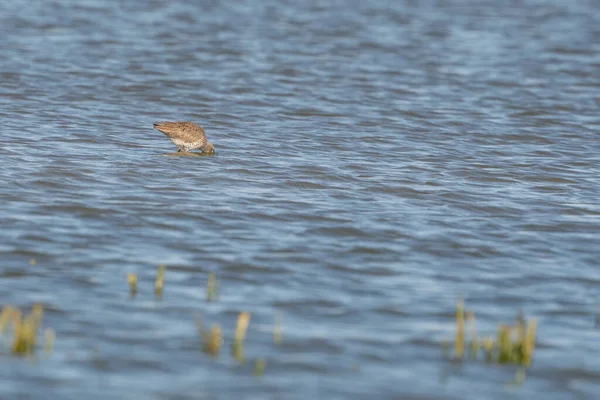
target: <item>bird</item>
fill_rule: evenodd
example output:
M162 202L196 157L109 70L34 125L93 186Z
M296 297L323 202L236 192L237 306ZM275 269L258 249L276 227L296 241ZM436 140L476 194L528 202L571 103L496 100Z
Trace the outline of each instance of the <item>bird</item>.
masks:
M186 153L194 149L200 149L203 153L210 154L214 154L215 152L213 144L209 142L203 129L198 125L193 122L162 122L153 124L153 127L167 136L178 148L178 153L182 151Z

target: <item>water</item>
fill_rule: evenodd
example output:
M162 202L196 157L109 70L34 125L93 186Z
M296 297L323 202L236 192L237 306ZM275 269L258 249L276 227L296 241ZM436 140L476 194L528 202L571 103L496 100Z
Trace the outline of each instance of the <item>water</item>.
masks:
M600 157L600 13L592 2L513 1L289 2L160 2L149 0L114 1L3 1L0 7L0 161L0 297L3 303L27 308L37 301L46 304L44 323L57 331L54 355L25 361L2 353L0 398L307 398L532 399L593 398L600 388L600 332L594 326L600 279ZM476 313L480 334L494 334L500 322L510 322L519 309L539 320L538 348L523 387L506 389L516 369L473 362L455 365L441 358L439 341L452 338L454 304L461 295ZM163 120L192 120L203 126L216 148L216 157L168 157L176 148L151 125ZM193 319L200 312L207 324L221 323L227 343L218 361L203 355ZM247 364L237 368L228 348L239 311L253 313L246 345ZM205 286L209 272L215 272L221 282L221 300L206 304ZM163 300L154 298L153 281L159 264L168 265ZM273 320L282 314L284 341L280 348L272 343ZM129 298L126 274L138 273L139 294ZM252 376L256 357L269 360L263 379Z

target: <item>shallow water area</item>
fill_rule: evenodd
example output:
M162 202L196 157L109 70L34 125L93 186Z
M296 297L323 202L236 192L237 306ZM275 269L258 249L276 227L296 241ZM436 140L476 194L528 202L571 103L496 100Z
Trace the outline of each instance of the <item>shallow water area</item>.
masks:
M213 153L193 152L173 152L175 153L170 153L166 154L166 156L173 157L196 157L209 156L213 156L217 153Z
M45 304L43 325L54 329L57 338L50 358L41 351L32 359L9 356L10 336L0 336L0 398L80 399L85 398L297 398L542 399L595 398L600 389L600 330L595 326L600 288L600 14L592 2L399 1L341 2L106 2L98 0L26 3L11 0L0 2L0 46L5 62L0 64L0 300L28 310L35 302ZM455 306L460 296L476 315L479 335L496 335L500 323L512 323L519 310L538 321L538 342L523 385L509 388L517 368L474 362L452 363L442 357L440 342L453 339ZM202 153L183 154L152 125L158 121L193 121L203 126L218 155L191 161ZM199 313L207 328L220 323L224 344L218 359L204 353L194 319ZM230 354L236 320L241 311L251 312L242 365ZM220 299L207 302L206 284L212 271L219 281ZM166 265L163 296L155 297L155 278L159 264ZM127 273L137 274L137 296L130 296ZM276 317L281 316L282 344L273 343ZM253 375L256 359L268 361L262 378Z

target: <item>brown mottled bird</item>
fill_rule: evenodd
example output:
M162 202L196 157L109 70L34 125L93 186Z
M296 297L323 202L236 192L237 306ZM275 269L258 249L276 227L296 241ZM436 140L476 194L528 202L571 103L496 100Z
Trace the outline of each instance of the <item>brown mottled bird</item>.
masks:
M166 135L179 149L178 152L182 151L187 152L194 149L201 149L203 153L214 154L214 145L207 140L204 130L198 125L192 122L163 122L159 123L153 124L154 128Z

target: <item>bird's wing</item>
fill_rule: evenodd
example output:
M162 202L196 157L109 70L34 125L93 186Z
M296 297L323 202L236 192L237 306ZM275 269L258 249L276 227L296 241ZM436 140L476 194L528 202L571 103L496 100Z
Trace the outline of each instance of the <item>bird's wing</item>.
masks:
M204 130L196 124L191 122L163 122L161 123L153 124L154 128L158 130L170 138L182 140L188 142L200 141L205 142L206 140L206 136Z
M180 137L182 132L181 124L176 122L162 122L160 123L153 124L154 128L161 132L167 136L177 139L184 139Z

